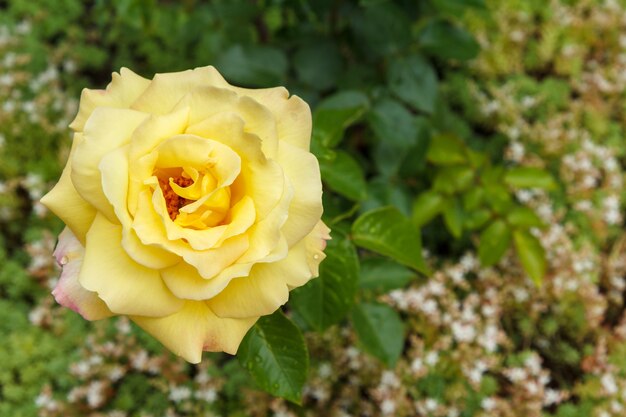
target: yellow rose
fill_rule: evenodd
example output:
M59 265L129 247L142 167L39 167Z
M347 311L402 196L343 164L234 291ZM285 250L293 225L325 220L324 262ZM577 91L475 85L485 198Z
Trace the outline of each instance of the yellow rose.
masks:
M244 335L260 316L271 314L287 301L289 291L316 276L330 230L320 221L322 212L320 172L316 158L310 153L311 115L307 103L283 88L247 89L230 86L212 66L176 73L158 74L150 81L123 67L105 90L83 90L78 115L70 126L75 131L69 159L58 183L41 201L67 224L54 254L64 270L53 293L58 302L78 312L87 319L95 320L115 315L125 315L189 362L200 362L202 351L222 351L235 354Z

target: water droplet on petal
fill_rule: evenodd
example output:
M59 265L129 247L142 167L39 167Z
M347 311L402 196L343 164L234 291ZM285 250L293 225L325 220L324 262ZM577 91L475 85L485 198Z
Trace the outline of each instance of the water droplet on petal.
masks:
M62 266L66 265L69 261L68 257L66 256L64 256L60 258L59 264Z
M317 260L320 258L319 254L314 254L313 257L316 261Z

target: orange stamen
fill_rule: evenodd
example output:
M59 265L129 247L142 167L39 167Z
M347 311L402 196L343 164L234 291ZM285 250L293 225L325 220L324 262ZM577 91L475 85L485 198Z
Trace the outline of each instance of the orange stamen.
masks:
M180 196L174 192L169 183L169 179L159 178L159 185L163 193L169 217L174 221L178 215L181 208L193 201ZM187 178L180 176L172 178L174 183L184 188L193 184L193 179Z

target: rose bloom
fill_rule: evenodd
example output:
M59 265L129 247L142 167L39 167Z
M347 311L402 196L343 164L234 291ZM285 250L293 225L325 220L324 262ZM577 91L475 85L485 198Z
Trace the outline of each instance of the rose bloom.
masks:
M287 301L289 291L316 277L330 231L322 222L321 182L318 161L309 151L311 132L311 113L306 103L283 88L247 89L230 86L213 66L175 73L158 74L150 81L123 67L105 90L83 90L78 114L70 126L74 133L69 159L58 183L41 201L68 225L61 234L54 254L63 270L53 294L59 303L74 310L90 321L124 314L164 344L169 350L193 363L199 362L203 351L222 351L235 354L244 335L260 316L271 314Z

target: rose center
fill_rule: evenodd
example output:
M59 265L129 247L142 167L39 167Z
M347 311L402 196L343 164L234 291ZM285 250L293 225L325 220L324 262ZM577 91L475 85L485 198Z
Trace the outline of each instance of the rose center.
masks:
M193 184L193 180L190 178L183 177L183 175L169 178L158 178L159 185L163 193L168 213L172 221L174 221L178 215L181 208L194 201L180 196L174 191L170 185L170 179L179 186L184 188Z

